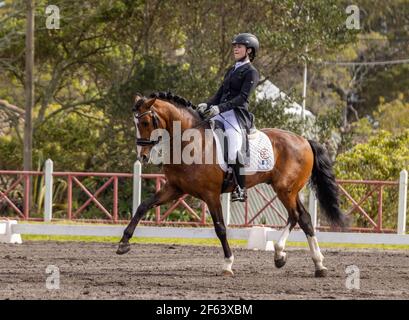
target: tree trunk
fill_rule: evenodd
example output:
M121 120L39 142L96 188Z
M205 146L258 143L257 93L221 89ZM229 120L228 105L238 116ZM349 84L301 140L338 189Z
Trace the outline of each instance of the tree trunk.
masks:
M34 83L33 79L34 65L34 0L26 0L27 8L26 35L26 53L25 76L25 113L24 136L24 171L32 171L32 136L33 132L32 125L32 110L34 102ZM29 198L29 208L31 207L32 181L30 177L28 185L25 185L25 188L28 188L30 192L28 192Z
M26 54L25 77L25 114L24 137L24 170L31 170L32 168L32 111L34 100L34 84L33 79L34 57L34 0L26 0L27 6L26 45Z

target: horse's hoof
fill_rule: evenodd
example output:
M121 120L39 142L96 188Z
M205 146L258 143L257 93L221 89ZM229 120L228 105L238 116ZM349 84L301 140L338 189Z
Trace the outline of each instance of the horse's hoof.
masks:
M325 267L325 269L317 270L315 272L315 277L320 278L327 277L328 273L328 271Z
M287 256L286 255L280 258L281 259L274 260L275 264L275 265L277 268L281 268L285 265L287 260Z
M119 255L121 255L126 253L130 251L130 244L128 243L119 243L118 249L117 249L116 253Z
M222 275L225 276L229 277L234 276L234 275L233 271L229 270L223 270Z

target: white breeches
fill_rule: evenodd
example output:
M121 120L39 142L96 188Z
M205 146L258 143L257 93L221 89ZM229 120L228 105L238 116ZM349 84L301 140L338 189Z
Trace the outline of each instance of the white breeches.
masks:
M243 141L242 136L241 130L236 116L234 110L230 110L217 115L213 119L221 122L224 124L225 132L226 137L227 135L228 147L228 163L237 163L237 156L241 149Z

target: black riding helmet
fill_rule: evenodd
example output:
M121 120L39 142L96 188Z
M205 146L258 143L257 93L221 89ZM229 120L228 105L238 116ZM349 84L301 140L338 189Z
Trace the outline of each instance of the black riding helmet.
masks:
M232 45L237 44L242 44L246 46L246 48L251 48L253 49L251 54L250 55L250 60L253 61L259 49L259 42L256 36L252 34L248 33L240 33L234 37L233 42L232 40Z

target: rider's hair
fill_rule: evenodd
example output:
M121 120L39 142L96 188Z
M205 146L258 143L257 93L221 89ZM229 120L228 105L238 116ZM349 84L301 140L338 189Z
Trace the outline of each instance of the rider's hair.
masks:
M251 62L254 60L255 56L254 48L250 47L249 49L251 49L251 51L248 55Z

